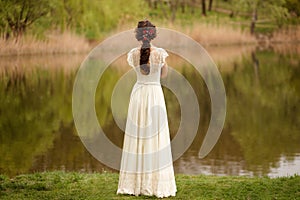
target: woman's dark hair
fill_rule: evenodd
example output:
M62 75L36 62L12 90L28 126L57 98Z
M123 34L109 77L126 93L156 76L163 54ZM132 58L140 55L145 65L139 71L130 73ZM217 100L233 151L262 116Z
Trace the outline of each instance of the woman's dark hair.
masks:
M136 38L138 41L142 41L142 46L140 52L140 68L142 73L148 75L150 71L150 67L148 63L149 62L150 50L150 41L154 39L156 36L156 30L155 25L153 25L150 21L146 20L142 21L139 21L137 27L135 31L136 33Z

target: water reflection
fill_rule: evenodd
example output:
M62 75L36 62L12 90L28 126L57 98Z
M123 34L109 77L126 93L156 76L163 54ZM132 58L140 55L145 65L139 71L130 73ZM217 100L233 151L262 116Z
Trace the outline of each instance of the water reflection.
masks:
M208 49L221 71L227 94L227 116L223 132L217 144L209 155L204 159L198 159L198 153L210 119L210 99L206 87L199 74L185 61L174 55L170 57L169 64L182 73L191 84L199 100L201 115L199 131L192 145L186 153L173 164L177 173L196 174L279 176L296 173L300 173L300 120L299 116L300 88L300 61L298 50L289 51L281 46L270 49L258 49L254 47L240 47ZM71 112L73 83L75 75L84 55L65 56L2 58L0 62L0 155L0 172L12 175L37 171L52 170L101 171L110 170L91 156L85 149L77 135L74 125ZM96 96L96 110L99 122L110 140L122 148L123 133L114 122L110 106L110 99L114 86L122 75L131 68L127 67L124 55L114 62L104 73L98 85ZM180 108L175 96L166 88L164 89L168 112L168 118L172 138L176 134L180 121ZM292 46L287 49L296 48Z

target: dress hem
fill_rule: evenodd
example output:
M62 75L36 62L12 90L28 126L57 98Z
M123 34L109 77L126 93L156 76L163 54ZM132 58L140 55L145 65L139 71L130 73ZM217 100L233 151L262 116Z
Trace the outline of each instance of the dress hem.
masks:
M176 195L177 190L174 191L176 192L172 192L168 194L164 194L160 193L160 194L152 192L142 192L136 193L133 191L128 190L124 189L118 189L117 191L117 195L127 195L125 194L129 195L140 196L142 195L147 196L155 196L159 198L164 198L173 196L174 198Z

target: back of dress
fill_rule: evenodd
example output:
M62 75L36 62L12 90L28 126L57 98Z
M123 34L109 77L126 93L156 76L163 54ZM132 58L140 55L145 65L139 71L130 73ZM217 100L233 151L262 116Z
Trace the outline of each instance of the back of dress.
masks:
M150 52L149 63L150 69L149 74L144 75L140 68L140 48L134 48L128 54L127 60L129 65L133 67L137 75L137 81L132 90L130 98L124 138L119 181L117 194L154 195L158 197L162 197L175 196L176 190L176 186L174 172L172 162L172 157L166 107L163 92L160 83L161 68L165 63L165 59L168 55L164 49L151 46Z
M142 74L140 67L140 47L133 48L127 55L127 60L130 66L134 68L136 72L137 76L137 83L160 83L160 80L161 68L165 63L165 59L168 55L168 54L165 50L161 48L155 47L151 44L149 60L150 70L149 74L146 75Z

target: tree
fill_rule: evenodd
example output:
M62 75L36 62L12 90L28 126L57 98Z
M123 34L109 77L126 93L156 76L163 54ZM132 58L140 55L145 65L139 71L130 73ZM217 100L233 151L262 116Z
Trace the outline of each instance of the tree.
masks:
M181 0L180 2L181 12L184 13L185 13L186 0L185 2L185 0Z
M18 40L23 34L30 25L31 25L37 20L46 15L49 11L49 1L47 0L39 0L35 1L29 0L0 0L0 14L1 12L3 23L2 21L2 26L8 26L9 30L7 30L7 34L8 34L12 33L14 37Z
M194 14L195 10L196 2L196 0L190 0L189 6L191 7L191 14Z
M253 1L252 16L250 28L250 33L253 34L254 34L254 31L257 19L257 12L259 5L261 1L259 0L255 0L257 1Z
M206 16L206 4L205 0L201 0L202 8L202 15L205 16Z
M171 13L171 21L174 22L175 21L176 15L177 10L179 1L177 0L172 0L170 3L170 7L172 15Z
M212 9L213 0L209 0L208 11L211 11Z

